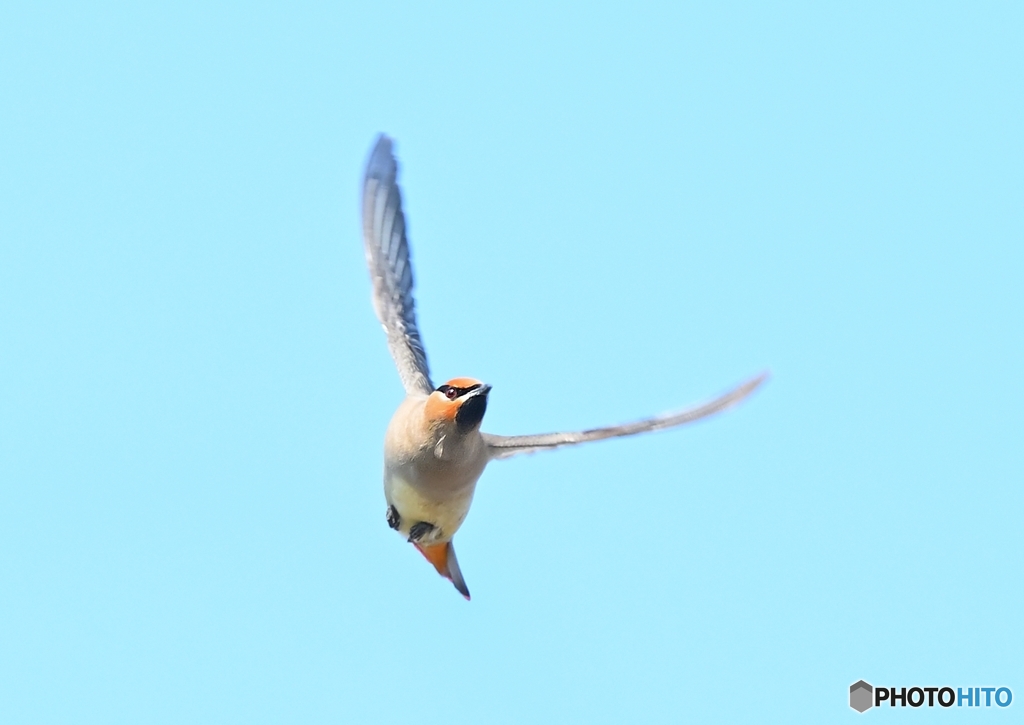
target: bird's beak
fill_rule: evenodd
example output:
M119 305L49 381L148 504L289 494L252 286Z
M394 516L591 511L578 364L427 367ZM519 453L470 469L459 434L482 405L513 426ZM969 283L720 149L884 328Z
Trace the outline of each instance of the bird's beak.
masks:
M470 393L469 397L475 397L481 395L487 395L493 387L488 384L484 383Z

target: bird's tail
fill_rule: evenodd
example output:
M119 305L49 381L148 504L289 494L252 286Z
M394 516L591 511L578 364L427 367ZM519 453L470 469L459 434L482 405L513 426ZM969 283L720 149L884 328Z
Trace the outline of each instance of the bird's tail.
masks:
M452 541L436 544L422 544L414 542L414 545L435 568L440 575L450 580L454 586L466 600L470 600L470 594L458 564Z

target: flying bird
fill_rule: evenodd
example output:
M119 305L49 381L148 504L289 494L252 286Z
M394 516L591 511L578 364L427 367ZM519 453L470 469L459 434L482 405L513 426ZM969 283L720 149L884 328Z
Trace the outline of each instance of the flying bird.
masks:
M431 381L425 348L416 322L413 273L392 140L383 134L377 140L367 162L363 183L362 216L365 252L372 284L372 299L376 315L381 324L407 395L391 419L385 434L383 478L387 523L417 548L442 576L448 579L468 601L470 593L458 563L452 541L469 511L477 481L490 461L575 444L654 431L678 426L710 416L742 401L766 379L767 374L758 375L718 398L689 408L629 423L574 432L559 432L535 435L501 436L480 431L491 386L471 377L456 377L437 387Z

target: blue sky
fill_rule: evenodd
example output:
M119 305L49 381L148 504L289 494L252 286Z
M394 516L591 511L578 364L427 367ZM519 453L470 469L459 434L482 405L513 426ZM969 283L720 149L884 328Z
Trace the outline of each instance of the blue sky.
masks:
M1024 206L1024 16L1018 3L698 4L431 4L362 4L6 4L0 12L0 656L0 717L5 723L828 722L857 717L908 718L909 711L855 713L845 705L850 683L1013 687L1014 705L984 715L1005 722L1023 698L1024 402L1022 326ZM396 137L417 279L420 321L435 377L474 376L495 386L484 428L507 435L615 423L699 401L767 368L772 382L742 407L695 427L493 464L456 543L474 601L467 603L386 526L380 481L382 433L403 393L372 312L357 215L362 164L379 130Z

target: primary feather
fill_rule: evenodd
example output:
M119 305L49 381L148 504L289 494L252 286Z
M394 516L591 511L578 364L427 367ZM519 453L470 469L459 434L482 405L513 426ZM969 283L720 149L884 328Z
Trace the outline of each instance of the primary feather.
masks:
M362 210L365 252L373 287L373 306L387 336L389 348L407 393L429 393L433 390L424 346L417 326L413 293L414 282L400 190L397 181L397 163L393 155L391 138L380 135L367 163L364 179Z
M592 441L627 436L674 427L693 422L717 413L743 400L768 378L767 373L763 373L718 398L678 412L665 414L630 423L581 431L515 436L502 436L484 433L483 437L487 445L490 459L500 459L523 453L529 453Z

